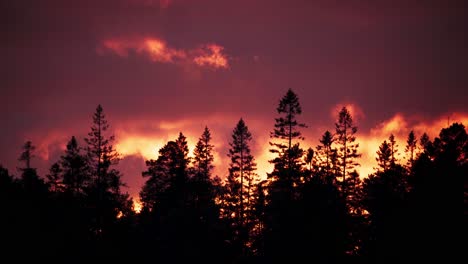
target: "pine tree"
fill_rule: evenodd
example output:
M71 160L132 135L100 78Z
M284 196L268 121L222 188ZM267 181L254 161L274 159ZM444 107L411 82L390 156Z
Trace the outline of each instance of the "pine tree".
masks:
M235 228L239 234L240 243L244 246L249 239L250 230L254 222L252 212L254 192L253 192L254 186L258 180L256 178L256 164L253 155L252 156L249 143L252 141L252 136L242 118L240 119L233 131L228 156L231 160L228 177L225 185L226 189L224 210L227 217L234 216Z
M338 158L338 164L341 168L341 172L335 176L342 176L342 193L346 196L347 191L346 188L346 181L347 171L353 170L357 166L359 166L357 159L362 155L358 153L359 144L355 142L356 140L355 134L357 131L357 127L354 125L352 117L350 113L346 107L343 107L339 113L337 123L335 124L336 130L337 140L336 142L339 146L337 154Z
M382 144L379 146L379 150L377 152L377 156L376 161L378 162L378 166L384 171L385 171L391 167L392 161L392 151L390 146L385 139Z
M62 170L59 164L58 163L54 163L50 168L49 170L49 174L47 176L46 174L47 182L46 182L49 186L51 191L54 192L61 192L62 178L61 172L62 174Z
M93 204L89 207L95 207L95 225L92 229L98 237L102 236L104 230L117 216L118 212L127 211L123 206L127 205L128 195L120 193L120 187L124 185L121 179L122 175L118 170L112 167L118 164L119 159L119 155L113 146L114 136L108 134L109 125L103 112L101 105L97 105L96 111L93 115L93 124L87 138L85 138L87 155L87 159L91 170L90 177L91 182L87 190Z
M109 125L103 112L101 105L98 105L93 116L93 124L87 138L84 139L87 144L87 152L88 158L91 168L93 171L92 176L97 189L101 191L106 189L107 185L111 182L110 175L110 167L117 164L119 160L119 155L112 145L113 141L115 140L114 135L107 136Z
M305 163L307 164L309 168L308 168L310 173L312 173L313 162L314 158L314 154L315 154L313 149L309 147L306 152L306 156L304 158Z
M89 182L89 173L90 173L88 165L87 157L81 153L82 148L81 150L76 139L73 135L66 147L65 154L61 156L60 160L60 164L62 171L62 180L64 185L67 190L76 195L83 193L86 186Z
M321 144L317 146L317 155L320 162L319 166L321 170L325 172L325 175L329 175L331 174L332 162L332 158L334 151L332 148L332 145L335 140L334 140L333 136L330 131L326 131L322 136L322 137L319 141Z
M159 150L159 155L157 160L150 160L146 161L147 170L142 173L143 177L148 177L140 193L141 200L145 209L151 210L161 203L164 203L168 193L172 190L178 190L180 191L184 189L188 180L188 165L190 161L188 157L188 147L186 137L180 132L178 138L174 141L170 141ZM183 199L185 198L178 197L175 199Z
M393 134L392 133L389 137L389 144L388 142L391 152L391 166L395 166L396 162L396 156L399 155L398 150L398 145L396 143L395 138Z
M277 139L269 144L274 148L269 151L278 155L275 159L271 160L270 162L275 164L275 169L269 176L277 180L285 180L287 185L291 185L298 177L297 169L302 165L299 160L302 156L302 150L297 142L294 145L294 140L300 139L304 139L299 129L307 127L305 124L298 122L297 118L302 112L302 110L297 96L290 88L284 97L280 101L277 110L280 117L275 119L274 131L270 133L270 138Z
M419 141L420 142L420 146L422 151L421 153L429 155L429 153L431 149L432 142L431 142L429 137L427 133L423 133Z
M361 212L360 210L361 192L362 184L359 174L356 170L353 170L353 171L349 173L349 177L346 179L346 183L348 192L348 197L347 197L351 209L351 213L352 213L357 216L359 216Z
M22 148L23 151L20 156L18 160L24 162L25 167L19 168L21 172L21 176L23 187L25 191L31 193L31 195L38 192L43 192L45 187L44 181L38 176L36 168L31 167L31 161L35 156L34 152L36 148L31 141L26 141Z
M417 147L417 139L413 130L412 129L408 135L407 142L406 141L407 144L404 151L408 153L408 165L411 169L413 167L416 149Z
M210 130L206 126L204 131L200 138L195 147L194 154L194 165L196 172L196 177L208 181L211 175L211 170L214 168L213 163L214 158L213 154L213 150L214 146L210 144L211 138Z
M31 169L31 161L34 156L35 158L34 152L36 148L32 143L31 141L26 141L22 148L23 150L18 160L23 162L25 163L25 167L19 170L27 170Z
M280 100L277 111L280 116L276 118L274 128L270 135L272 139L270 152L277 156L269 162L274 164L274 168L272 172L268 174L269 182L266 208L268 217L265 217L264 229L265 235L269 238L265 240L265 254L271 256L283 256L291 254L294 250L299 233L298 225L293 224L300 220L301 211L298 207L298 201L301 196L301 192L303 183L301 180L304 172L303 167L303 160L304 152L300 147L298 141L304 139L299 128L306 128L305 124L300 123L297 118L302 112L298 97L290 88L284 97Z

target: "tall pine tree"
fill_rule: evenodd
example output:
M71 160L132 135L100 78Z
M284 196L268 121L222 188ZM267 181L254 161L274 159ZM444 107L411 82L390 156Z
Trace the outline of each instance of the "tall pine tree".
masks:
M389 144L388 142L391 152L391 165L394 166L395 166L396 162L397 161L396 156L399 155L398 150L398 145L396 143L395 137L392 133L389 137Z
M298 200L301 195L302 184L301 179L303 175L303 151L300 147L298 141L303 139L300 129L306 127L305 124L299 122L297 118L302 112L298 97L290 88L280 101L277 110L279 117L275 119L274 129L270 134L272 150L269 151L277 156L269 162L274 163L274 169L268 176L270 183L268 187L268 200L266 209L268 217L265 218L264 230L265 238L264 250L266 255L270 257L285 256L292 254L295 250L298 240L300 240L300 228L297 224L301 218L302 210L298 208Z
M391 148L389 144L385 139L379 147L379 149L377 152L377 156L376 161L378 162L378 166L384 171L385 171L391 167L392 159L392 152Z
M357 128L354 124L351 114L346 107L343 107L338 115L338 120L335 125L336 129L337 140L336 142L338 146L337 157L338 155L338 163L341 168L341 170L337 177L340 176L342 185L342 192L346 197L347 193L346 186L346 182L347 172L352 170L360 164L356 160L362 155L358 153L359 144L356 141L355 133L357 132Z
M289 88L287 92L280 101L276 111L281 116L275 119L274 129L270 134L270 138L275 139L269 144L273 147L270 151L278 156L269 162L275 165L274 171L268 176L276 180L280 180L285 181L286 185L292 186L294 181L298 179L298 171L302 165L299 159L302 157L303 150L299 148L299 143L294 142L297 140L304 139L300 130L300 128L305 128L306 124L300 123L297 119L298 115L302 114L302 110L297 95Z
M416 151L417 145L417 141L418 141L413 130L411 130L409 134L406 142L407 144L405 148L405 152L406 152L408 156L407 160L408 160L407 164L411 170L412 166L413 167Z
M327 177L331 175L331 168L332 168L334 152L337 152L332 148L332 144L333 144L335 140L333 136L330 131L325 131L320 140L319 139L320 145L316 146L317 151L317 155L319 162L319 167L322 172L324 172L324 175Z
M80 194L84 192L86 187L89 183L89 174L90 174L87 157L81 153L82 148L81 150L76 139L73 135L66 147L65 154L61 156L60 163L63 175L62 176L62 180L66 190L76 195Z
M258 180L256 177L256 164L249 145L252 140L252 136L243 119L240 119L233 131L228 156L231 160L229 167L229 174L226 183L226 191L224 205L224 214L229 217L234 218L234 225L235 233L238 233L238 238L244 247L249 239L249 235L253 226L254 221L253 217L254 193L254 187Z
M113 167L119 163L119 155L113 146L114 136L109 134L109 125L106 119L101 105L98 105L93 116L93 123L90 131L85 139L87 146L87 157L91 171L90 176L91 182L88 190L91 203L91 207L95 207L95 226L92 228L99 238L101 237L104 230L108 226L116 219L118 213L124 211L129 211L122 207L127 204L128 195L123 195L119 189L124 185L121 179L121 173Z
M194 154L194 158L193 162L194 162L195 173L196 173L195 177L205 180L209 180L211 175L211 170L214 168L213 163L214 158L213 154L213 150L214 146L211 143L211 134L209 128L205 127L204 131L200 138L195 147Z

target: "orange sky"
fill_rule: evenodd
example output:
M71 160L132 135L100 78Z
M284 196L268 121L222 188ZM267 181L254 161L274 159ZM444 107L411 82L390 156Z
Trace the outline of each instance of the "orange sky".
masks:
M460 122L468 125L468 114L453 113L435 118L431 120L424 120L398 113L392 117L377 124L368 131L357 130L357 141L360 145L359 150L362 155L359 161L361 165L358 169L361 177L365 177L374 171L377 164L375 158L379 145L393 133L397 142L399 153L398 157L402 163L406 163L406 154L404 150L408 133L413 129L418 138L425 132L433 139L447 124L449 116L449 122ZM236 122L236 118L231 116L225 117L214 115L203 120L184 120L172 122L165 121L154 125L163 130L159 134L149 135L141 135L126 131L125 128L119 128L116 135L119 140L116 144L116 148L123 156L134 155L140 155L146 159L156 159L160 148L169 140L173 140L177 138L179 131L183 132L187 137L191 154L205 123L209 127L219 126L222 119L222 126L227 126ZM253 154L258 165L258 173L261 177L266 178L266 173L272 171L272 165L267 161L275 157L269 151L269 135L273 122L269 126L264 122L245 119L250 129L253 133ZM216 129L212 129L214 149L214 174L223 178L227 175L229 160L227 156L227 143L230 138L225 135L221 136L216 133ZM322 134L316 134L319 128L306 129L302 130L307 139L300 144L305 149L310 147L314 148L319 144L318 140ZM355 122L359 127L359 122L365 119L365 115L359 107L353 104L340 104L347 106L355 118ZM328 129L333 132L334 124L333 116L330 116L330 126L320 128L324 131ZM330 111L336 114L337 106Z
M3 38L0 42L0 69L3 75L0 79L0 118L2 125L0 140L0 164L8 168L12 174L18 175L20 147L27 139L37 146L36 156L32 163L42 177L46 175L51 164L59 159L68 140L74 135L82 146L91 124L92 115L98 104L102 105L116 139L115 145L123 156L119 167L128 185L127 191L136 197L144 180L141 176L147 158L156 158L159 148L169 140L175 139L180 131L186 134L191 150L207 125L211 130L215 147L215 174L223 177L227 172L227 143L233 128L242 116L253 134L252 150L257 160L260 176L270 171L269 134L273 127L277 104L289 87L297 93L303 110L300 120L310 126L303 131L306 140L302 144L303 148L314 147L325 130L333 130L338 110L344 105L349 106L359 129L357 138L361 145L361 175L367 175L375 165L375 153L379 144L393 132L397 139L402 155L408 130L414 129L418 137L425 130L433 138L448 120L467 123L468 83L466 33L466 1L390 1L352 0L348 1L304 0L281 1L275 0L93 0L68 1L46 0L23 0L2 2L0 10L0 28Z

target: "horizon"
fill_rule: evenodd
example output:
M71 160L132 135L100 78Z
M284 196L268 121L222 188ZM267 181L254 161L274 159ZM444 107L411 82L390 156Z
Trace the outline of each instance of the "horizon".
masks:
M259 164L259 175L270 171L268 147L269 133L272 129L278 101L287 89L291 88L298 94L303 110L299 119L310 127L303 130L306 140L301 145L314 148L325 129L333 132L338 108L348 106L358 127L357 139L361 141L361 176L365 178L373 169L378 145L392 133L396 136L402 157L405 138L412 128L419 136L425 131L433 138L448 121L468 123L466 62L462 59L468 54L462 34L466 20L462 3L429 1L420 4L394 0L391 6L382 2L356 1L341 4L324 1L291 1L285 5L278 1L254 1L120 0L59 2L47 0L39 4L35 1L4 3L1 27L5 40L0 43L3 59L1 63L5 77L0 80L0 93L5 102L0 105L0 117L4 122L3 135L0 139L0 163L16 174L21 144L30 139L37 147L35 165L43 177L61 153L72 134L82 141L89 129L94 108L101 103L116 137L115 145L124 156L120 166L132 196L136 196L143 181L144 159L157 157L158 149L181 131L187 136L192 150L205 125L211 129L215 148L215 173L222 177L227 173L227 142L238 119L243 117L252 132L254 141L253 154Z
M168 130L164 138L151 137L150 135L138 136L126 134L125 130L114 129L112 119L103 107L106 116L110 124L110 131L106 134L116 136L113 144L121 158L117 167L123 174L123 180L125 184L123 191L129 193L137 207L141 207L139 192L146 179L141 175L146 168L145 161L158 158L160 149L169 141L175 140L180 132L186 135L189 149L189 157L193 157L193 151L196 143L201 134L197 136L191 131L184 132L184 126L200 126L200 132L205 125L209 128L213 137L214 151L214 168L212 172L212 177L219 176L223 181L227 177L229 160L227 156L228 140L230 143L231 132L221 136L207 124L217 124L214 120L204 125L200 123L195 124L191 121L173 124L167 120L162 122L158 125ZM377 165L376 161L378 146L392 134L395 136L397 147L397 157L398 163L404 165L408 159L404 150L408 134L412 129L415 133L418 140L423 133L428 133L430 139L437 137L440 130L449 126L454 123L468 124L468 115L457 113L448 114L445 120L442 116L428 121L407 117L398 113L392 117L377 124L368 131L360 132L358 120L366 118L364 112L355 105L350 104L342 106L349 109L358 127L356 139L359 144L359 152L362 156L357 159L360 164L356 169L362 179L376 172ZM253 135L252 148L257 167L256 173L263 179L267 179L267 174L273 170L273 166L269 161L275 157L269 152L271 148L269 144L272 140L269 136L270 131L263 131L262 136L257 137L260 120L252 126L248 123L248 118L243 118ZM35 168L35 159L39 158L41 167L37 167L39 176L44 179L51 165L59 160L60 156L64 154L67 143L72 136L77 137L79 147L85 148L84 134L55 136L53 143L55 151L52 155L44 148L44 144L37 145L33 140L32 144L36 146L35 157L30 164ZM296 140L305 151L310 147L315 151L322 133L313 139L307 137L303 140ZM306 123L308 127L301 130L304 135L310 135L311 126ZM325 128L324 133L327 129L334 134L333 123L329 128ZM9 166L5 166L13 175L17 175ZM47 146L51 145L50 141L44 140ZM334 110L339 109L338 104L331 109ZM221 153L219 149L226 149L225 153ZM20 146L17 151L18 155L21 151ZM91 114L89 123L88 130L91 124ZM334 120L330 116L330 121ZM318 128L313 129L318 132ZM21 164L17 160L17 165Z

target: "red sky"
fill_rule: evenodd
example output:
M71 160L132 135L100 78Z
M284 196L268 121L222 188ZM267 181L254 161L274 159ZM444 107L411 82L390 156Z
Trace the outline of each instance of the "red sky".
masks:
M359 129L357 136L363 153L361 173L365 175L373 169L376 148L391 132L396 133L403 157L404 139L411 128L419 135L425 130L433 136L450 120L468 124L467 60L468 50L466 43L467 8L463 1L291 1L260 0L256 1L182 0L100 0L66 1L58 0L28 1L0 1L1 58L0 63L0 116L2 123L0 162L15 173L21 144L26 140L32 140L37 147L37 157L33 162L44 176L50 164L58 159L67 140L73 135L81 139L88 133L92 115L98 103L102 105L117 139L116 146L123 158L120 166L130 193L135 196L144 180L141 176L145 158L156 158L158 148L181 131L188 136L190 147L194 145L206 125L211 129L216 149L216 174L223 176L227 173L227 142L238 119L242 116L254 135L254 153L258 161L261 176L269 169L267 147L279 100L290 87L299 95L304 114L299 118L308 125L304 147L316 146L320 135L327 129L332 130L338 109L343 105L351 106Z

